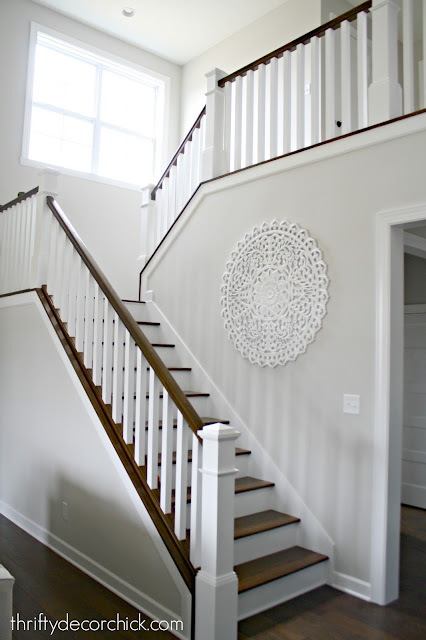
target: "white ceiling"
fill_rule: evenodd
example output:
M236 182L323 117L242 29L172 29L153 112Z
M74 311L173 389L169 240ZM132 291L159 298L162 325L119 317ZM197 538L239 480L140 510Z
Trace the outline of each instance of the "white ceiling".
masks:
M285 0L94 0L32 0L114 36L148 50L179 64L185 63L226 38L235 32L288 1ZM135 9L135 15L131 18L123 17L122 10L125 6Z

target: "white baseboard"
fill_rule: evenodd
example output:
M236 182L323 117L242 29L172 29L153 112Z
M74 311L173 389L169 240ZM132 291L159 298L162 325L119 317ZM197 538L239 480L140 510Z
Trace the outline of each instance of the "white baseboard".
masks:
M371 601L371 584L351 576L335 571L333 571L331 577L331 586L346 593L367 601Z
M163 620L169 622L180 619L177 615L160 604L144 593L125 581L115 574L69 544L2 501L0 501L0 513L33 537L108 589L146 615L154 620ZM173 634L183 640L190 640L190 629L182 632L173 630Z

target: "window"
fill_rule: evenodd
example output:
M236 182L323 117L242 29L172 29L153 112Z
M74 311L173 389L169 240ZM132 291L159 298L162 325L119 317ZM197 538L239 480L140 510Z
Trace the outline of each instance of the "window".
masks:
M154 76L82 48L67 40L58 39L55 34L34 27L32 72L30 72L23 158L33 163L54 166L81 173L140 187L152 182L160 167L164 113L165 81Z

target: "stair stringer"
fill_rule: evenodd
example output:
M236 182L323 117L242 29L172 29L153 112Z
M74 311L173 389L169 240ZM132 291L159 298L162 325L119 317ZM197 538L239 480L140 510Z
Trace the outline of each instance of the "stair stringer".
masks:
M314 514L266 451L255 437L248 426L234 409L224 393L209 375L195 355L174 328L160 308L154 301L155 292L148 292L146 299L146 309L147 317L161 322L163 335L169 340L176 344L176 350L180 352L180 359L191 367L195 385L209 392L215 405L214 414L229 419L231 425L242 434L236 444L252 451L248 465L248 474L276 483L272 493L270 509L284 510L292 515L300 518L298 544L314 550L328 556L330 570L326 581L331 584L334 564L335 545L332 539Z
M183 632L174 629L174 633L183 640L189 640L192 623L192 595L186 585L162 539L121 462L88 396L85 391L43 306L36 291L32 290L6 297L0 298L0 309L30 306L36 309L40 316L71 383L75 389L93 426L137 513L145 529L153 543L172 581L180 594L181 610L178 614L168 609L100 564L63 540L2 501L0 501L0 512L31 535L141 611L154 619L170 622L180 617L183 623Z

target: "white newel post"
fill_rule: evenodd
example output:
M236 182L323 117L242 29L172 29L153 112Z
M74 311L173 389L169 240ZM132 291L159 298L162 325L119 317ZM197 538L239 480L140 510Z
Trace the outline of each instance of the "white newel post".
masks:
M142 269L154 250L156 218L155 217L155 201L153 201L151 197L154 186L152 183L141 189L142 196L141 199L141 215L140 238L140 254L137 259L139 264Z
M369 88L369 125L385 121L402 115L402 90L398 80L398 17L399 7L396 0L372 0L372 82Z
M36 215L34 223L34 243L32 252L31 273L31 287L40 287L44 284L47 284L47 278L50 244L50 223L52 214L46 203L47 196L51 196L57 199L58 191L58 179L60 175L58 171L47 168L39 172L39 190L37 202Z
M202 156L202 172L201 170L202 181L216 177L226 172L226 157L224 147L224 128L225 106L225 94L224 89L218 86L218 81L227 75L225 72L216 68L206 74L207 82L206 105L206 119L205 144Z
M231 427L220 424L214 424L206 427L199 433L203 440L202 483L201 544L201 568L196 577L195 616L195 640L237 640L238 589L238 580L233 568L235 477L237 471L235 467L235 440L241 435Z
M0 564L0 638L3 640L12 640L12 627L11 623L13 612L12 602L13 600L13 588L15 580L7 570Z

